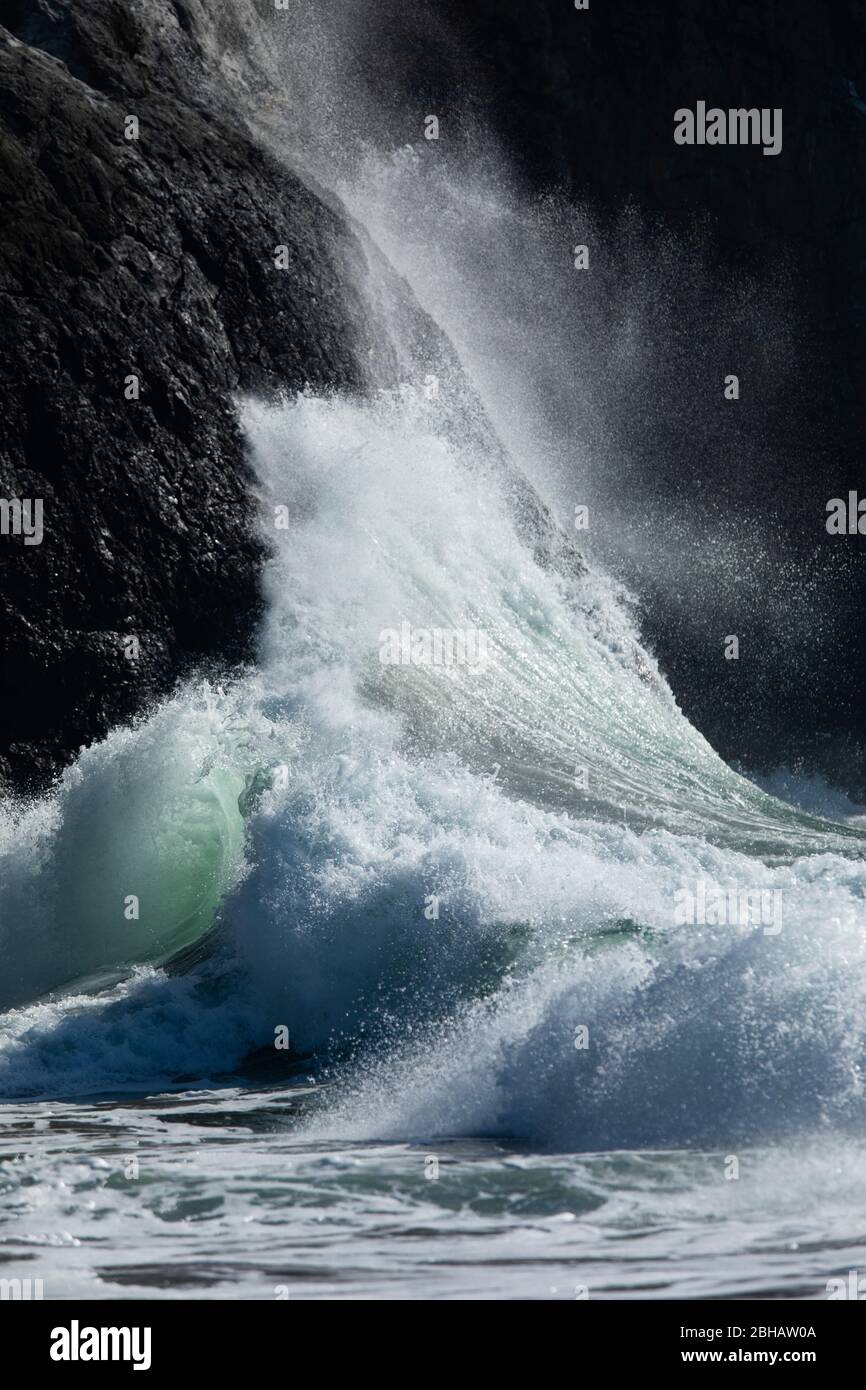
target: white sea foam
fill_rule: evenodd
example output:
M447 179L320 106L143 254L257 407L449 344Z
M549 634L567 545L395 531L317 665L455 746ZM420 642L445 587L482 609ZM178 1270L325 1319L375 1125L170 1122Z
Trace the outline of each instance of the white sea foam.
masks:
M515 1134L559 1148L762 1137L818 1125L860 1125L866 955L860 924L866 885L858 827L815 820L732 773L683 717L633 628L622 593L596 568L572 577L545 567L513 515L488 461L440 426L437 406L409 387L367 403L305 396L275 408L248 403L244 418L261 484L263 521L273 549L267 577L268 608L257 669L226 692L191 689L82 757L54 796L7 830L6 955L34 967L38 922L49 920L81 976L134 959L164 959L189 911L179 912L175 873L194 910L222 893L220 951L197 976L122 984L102 1003L43 1004L6 1018L6 1087L15 1092L80 1084L90 1089L184 1074L228 1069L285 1024L295 1050L344 1059L330 1107L313 1119L318 1132L395 1136L430 1132ZM381 665L378 634L405 621L429 627L475 627L489 634L493 656L483 673ZM698 882L781 894L785 926L770 937L743 923L676 925L676 894ZM280 767L284 774L244 807L250 822L241 860L238 800L247 778ZM149 931L136 941L121 902L138 889ZM273 528L274 506L288 507L288 529ZM32 891L34 867L48 865L44 889ZM574 764L588 768L588 787L575 786Z

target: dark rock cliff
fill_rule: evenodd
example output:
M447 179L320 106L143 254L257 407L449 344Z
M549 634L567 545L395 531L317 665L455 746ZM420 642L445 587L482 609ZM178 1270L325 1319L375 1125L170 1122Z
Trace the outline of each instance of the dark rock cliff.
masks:
M232 392L303 387L362 388L367 367L388 374L368 333L366 308L353 286L364 272L365 253L343 217L256 145L215 88L181 4L126 5L119 0L0 0L0 497L43 500L44 541L26 546L21 536L0 535L0 775L22 787L41 785L80 746L139 709L194 665L216 658L225 665L249 656L259 605L260 547L253 524L250 482L231 404ZM275 268L275 247L288 247L288 270ZM129 115L139 118L139 139L125 138ZM124 642L138 637L139 659L129 660ZM140 399L129 399L131 375L140 378Z

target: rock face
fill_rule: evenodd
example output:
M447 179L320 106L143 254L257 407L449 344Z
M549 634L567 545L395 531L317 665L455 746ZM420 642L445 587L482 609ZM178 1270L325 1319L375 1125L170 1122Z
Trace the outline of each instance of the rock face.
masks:
M43 500L43 543L26 545L22 536L0 534L0 629L2 644L0 777L19 787L38 787L81 746L138 710L196 663L235 663L249 656L258 611L261 550L253 521L250 481L231 404L232 392L313 386L361 389L367 368L388 375L368 334L366 308L355 285L364 274L365 252L342 215L257 147L214 85L183 5L154 1L132 8L121 0L0 0L0 392L0 497ZM127 139L129 115L138 117L138 139ZM286 270L274 265L277 246L285 247ZM139 640L139 657L129 659L131 635Z

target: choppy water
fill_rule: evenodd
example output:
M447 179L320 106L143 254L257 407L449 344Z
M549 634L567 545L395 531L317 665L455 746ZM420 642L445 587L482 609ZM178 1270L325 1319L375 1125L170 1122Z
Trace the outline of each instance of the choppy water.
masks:
M0 1184L4 1213L0 1246L2 1277L43 1278L45 1298L415 1299L827 1298L827 1279L862 1267L866 1256L866 1217L862 1195L862 1145L826 1142L744 1152L739 1181L723 1181L724 1154L662 1151L542 1156L500 1140L440 1139L432 1147L418 1142L315 1143L298 1136L296 1125L308 1093L303 1086L265 1090L243 1088L99 1102L12 1107L6 1112Z

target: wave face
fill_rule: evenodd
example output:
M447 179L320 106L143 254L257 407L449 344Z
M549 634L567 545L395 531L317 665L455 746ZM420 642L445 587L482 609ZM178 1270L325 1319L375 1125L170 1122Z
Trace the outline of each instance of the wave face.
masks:
M227 690L187 689L145 721L85 753L54 796L4 826L4 977L15 1004L60 982L166 957L209 931L220 898L218 946L183 976L150 971L41 1001L3 1016L2 1075L7 1094L143 1085L229 1070L286 1025L296 1053L315 1053L333 1081L308 1123L333 1135L506 1134L565 1149L775 1136L793 1129L861 1125L866 990L861 822L821 820L771 796L730 770L685 719L634 628L626 595L594 564L577 574L552 566L520 523L496 459L467 427L463 445L453 407L410 385L370 402L307 395L277 407L248 402L243 411L272 553L267 579L268 611L256 670ZM485 661L442 661L381 659L405 623L411 631L483 633ZM699 886L730 895L694 923L676 910ZM779 914L759 918L741 906L762 890ZM125 921L126 895L139 897L140 921Z
M0 826L0 1005L18 1004L67 982L110 975L133 963L166 960L175 952L193 944L213 927L215 909L242 866L244 829L238 801L246 784L237 769L237 751L227 752L232 737L225 712L217 712L215 698L203 690L177 701L168 702L140 726L120 731L84 753L64 777L57 793L31 806L6 808Z
M190 685L143 720L84 753L49 799L3 813L0 903L0 1088L10 1097L185 1085L229 1073L284 1026L319 1078L329 1081L304 1121L311 1133L336 1137L509 1136L564 1150L748 1141L826 1129L862 1131L866 1006L864 823L855 816L821 817L778 799L732 771L684 717L639 632L630 597L589 548L583 565L570 564L513 483L522 475L561 519L601 486L586 464L604 428L604 376L641 356L639 314L626 314L623 351L599 355L591 333L582 340L593 425L574 457L567 371L546 396L542 380L575 359L553 281L538 282L531 261L561 216L516 209L508 286L524 285L507 318L496 255L507 187L420 175L418 149L351 163L349 141L336 176L348 205L455 345L463 366L455 376L406 353L406 386L363 400L307 394L274 406L246 400L239 407L261 489L262 526L268 543L267 610L255 668L226 688ZM536 334L542 345L523 376L518 368ZM186 951L184 970L164 966Z

